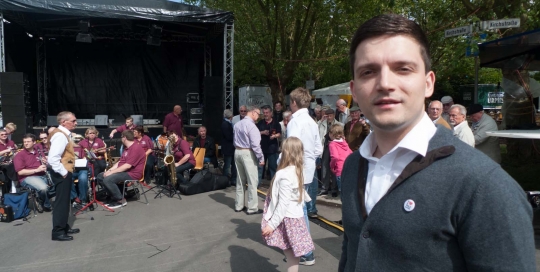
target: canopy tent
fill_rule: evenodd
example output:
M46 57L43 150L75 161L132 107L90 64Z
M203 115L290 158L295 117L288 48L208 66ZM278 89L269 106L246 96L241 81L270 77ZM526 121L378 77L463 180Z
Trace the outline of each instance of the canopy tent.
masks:
M221 115L223 107L232 108L233 16L231 12L207 9L166 0L1 0L0 4L1 20L0 53L0 72L23 72L29 76L32 104L38 114L37 119L45 120L47 115L54 115L63 109L77 113L79 118L91 118L96 114L106 114L115 119L123 120L122 115L138 114L148 118L161 119L176 104L183 105L186 119L190 107L206 106L206 112ZM187 104L186 93L199 93L202 100L197 104Z

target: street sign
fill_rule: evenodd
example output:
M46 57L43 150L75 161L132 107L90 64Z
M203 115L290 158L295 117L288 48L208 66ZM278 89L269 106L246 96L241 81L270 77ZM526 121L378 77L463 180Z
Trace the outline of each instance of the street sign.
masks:
M513 18L509 19L493 20L488 21L484 21L485 23L484 29L492 29L511 28L516 28L520 27L520 19L518 18Z
M456 28L450 29L445 30L445 38L456 36L466 35L471 33L472 32L472 28L469 24L469 26L464 26Z

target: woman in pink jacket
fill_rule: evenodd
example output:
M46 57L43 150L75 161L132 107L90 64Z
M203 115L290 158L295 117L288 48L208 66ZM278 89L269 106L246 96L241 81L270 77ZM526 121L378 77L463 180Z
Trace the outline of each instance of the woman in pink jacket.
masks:
M345 160L352 152L347 143L344 139L344 127L340 124L335 124L331 126L329 135L331 140L333 140L329 143L330 163L330 168L332 172L336 177L337 184L339 193L341 191L341 174L343 169L343 165Z

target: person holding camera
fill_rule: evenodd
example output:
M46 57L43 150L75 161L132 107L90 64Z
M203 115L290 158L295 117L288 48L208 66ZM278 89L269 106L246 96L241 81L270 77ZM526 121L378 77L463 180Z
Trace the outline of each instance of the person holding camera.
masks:
M346 140L348 144L350 149L354 152L359 149L360 146L363 142L370 132L370 126L367 122L362 112L358 106L354 106L350 108L351 120L345 124L344 132Z

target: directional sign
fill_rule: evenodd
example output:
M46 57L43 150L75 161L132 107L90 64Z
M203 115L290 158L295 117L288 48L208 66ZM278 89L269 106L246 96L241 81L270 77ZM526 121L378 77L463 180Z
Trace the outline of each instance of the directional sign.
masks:
M472 32L472 28L469 24L469 26L464 26L456 28L450 29L445 30L445 38L456 36L466 35L471 33Z
M495 20L485 21L485 29L492 29L511 28L516 28L520 27L520 19L518 18L513 18L511 19L507 19Z

